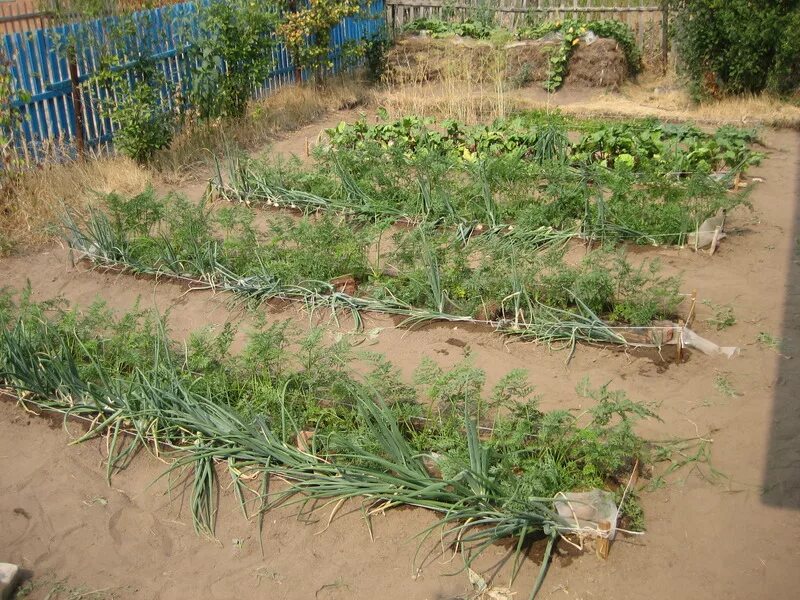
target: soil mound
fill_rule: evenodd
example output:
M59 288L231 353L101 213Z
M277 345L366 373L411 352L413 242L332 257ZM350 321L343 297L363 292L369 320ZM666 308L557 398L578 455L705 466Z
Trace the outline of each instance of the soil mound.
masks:
M447 78L464 79L471 77L479 78L488 76L495 61L495 56L500 54L490 42L457 36L445 38L434 38L426 36L415 35L398 39L387 55L387 77L390 82L400 84L442 80Z
M505 78L523 84L530 82L542 82L547 79L549 70L549 58L551 54L562 42L555 40L523 40L506 45L504 49L506 56Z
M544 82L548 79L551 53L562 43L558 40L529 40L514 42L498 48L487 41L458 37L437 38L415 35L399 39L388 54L388 81L397 84L417 83L450 79L479 81L495 79L498 74L518 86ZM597 37L590 45L582 42L573 49L564 83L578 86L616 88L624 82L629 72L627 61L623 50L615 40Z
M624 52L616 40L605 38L599 38L589 45L582 43L575 48L571 56L565 81L570 84L588 87L599 87L618 88L626 79L629 72L629 66Z

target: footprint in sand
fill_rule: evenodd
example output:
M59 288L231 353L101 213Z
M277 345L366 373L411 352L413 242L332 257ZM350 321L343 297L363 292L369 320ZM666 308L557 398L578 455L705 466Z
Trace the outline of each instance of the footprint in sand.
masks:
M142 545L146 545L150 549L155 551L164 557L172 556L174 543L171 534L155 516L139 511L131 506L124 506L114 511L108 520L107 530L116 547L120 548L124 547L126 554L136 554Z

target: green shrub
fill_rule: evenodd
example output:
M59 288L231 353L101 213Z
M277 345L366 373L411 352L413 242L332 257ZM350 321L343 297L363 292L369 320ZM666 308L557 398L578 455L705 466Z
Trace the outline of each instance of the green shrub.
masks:
M173 115L161 108L159 92L154 86L146 83L137 83L129 93L121 96L115 103L110 112L119 127L115 135L115 145L124 154L140 163L146 163L156 151L169 146L173 138L174 128Z
M95 96L101 115L112 120L116 124L115 145L120 151L140 163L148 161L155 152L171 144L175 126L174 115L162 103L161 94L166 84L164 73L150 51L156 43L151 15L146 11L136 15L126 14L116 19L109 25L107 36L96 50L99 57L97 70L86 83L87 91ZM73 53L85 43L96 46L97 42L93 38L73 39L64 40L66 53ZM142 31L151 32L142 37Z
M193 74L190 98L201 118L213 118L222 116L239 117L244 114L254 87L266 79L273 67L274 32L278 21L278 14L270 4L263 1L241 0L212 0L209 4L200 4L199 26L189 53L197 64Z
M391 40L386 31L384 26L379 31L367 39L364 46L364 56L367 75L370 81L374 83L381 80L387 68L387 58L386 54L391 45Z
M800 88L800 39L800 9L797 9L785 17L784 22L783 33L778 41L774 63L768 77L768 89L779 95L786 95L797 92Z
M681 60L681 67L690 78L692 94L699 98L710 95L756 93L765 89L769 83L771 89L785 93L796 87L798 72L796 59L800 54L800 35L798 28L798 0L677 0L676 41Z

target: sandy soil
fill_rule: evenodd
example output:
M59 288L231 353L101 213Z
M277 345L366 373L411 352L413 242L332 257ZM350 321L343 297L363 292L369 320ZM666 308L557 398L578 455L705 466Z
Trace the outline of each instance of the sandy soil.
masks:
M800 583L798 539L800 534L800 374L795 366L800 345L800 211L800 133L774 130L765 134L771 158L750 174L764 179L751 194L755 211L736 212L729 224L734 228L715 256L679 249L651 249L646 256L658 256L669 269L683 274L685 292L696 288L700 300L733 304L738 324L719 333L707 325L711 310L700 303L697 331L723 344L742 346L742 356L729 360L692 353L684 364L673 365L604 348L581 347L568 366L565 353L528 343L509 342L486 330L439 324L411 332L395 329L390 318L368 317L366 328L380 333L362 344L385 354L409 376L424 355L450 366L469 350L493 382L513 367L527 368L546 408L580 408L574 386L587 375L594 385L610 382L636 399L655 402L663 422L645 424L641 433L654 438L706 436L713 439L713 465L728 478L711 484L696 471L684 470L670 477L668 486L642 495L649 528L645 536L617 539L608 562L601 562L591 553L579 556L562 548L545 582L541 598L700 599L794 598ZM261 556L255 523L246 522L224 489L216 541L195 536L182 494L166 495L166 481L155 481L165 466L152 456L141 456L109 485L105 484L104 441L65 446L77 425L67 433L9 403L0 403L0 560L19 563L33 574L32 598L46 598L55 581L65 580L64 589L103 590L101 598L325 598L446 599L469 592L467 576L444 577L458 568L458 561L435 555L416 577L411 568L419 533L433 518L420 510L394 510L375 520L373 542L358 510L338 514L325 532L326 513L313 525L298 522L288 508L268 515ZM217 327L232 319L246 326L248 316L229 308L228 297L186 290L178 285L98 272L71 266L65 250L56 247L47 252L0 261L0 283L18 288L30 281L38 299L61 296L83 306L100 296L118 310L129 309L135 301L169 312L172 331L178 339L203 326ZM534 548L513 589L526 598L536 571L538 548ZM294 307L266 308L270 319L292 319L300 328L310 325L309 317ZM310 129L272 147L278 151L304 152L305 138L317 134ZM783 339L780 352L763 347L755 341L761 331ZM480 566L488 574L507 549L494 547ZM718 374L727 377L738 395L728 398L714 387ZM496 584L506 585L509 570L501 565ZM327 321L332 336L349 331L345 320L341 331Z

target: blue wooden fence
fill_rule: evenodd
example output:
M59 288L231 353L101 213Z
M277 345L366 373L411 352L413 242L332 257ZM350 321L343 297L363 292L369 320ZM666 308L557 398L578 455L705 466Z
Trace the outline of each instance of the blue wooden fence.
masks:
M3 49L11 63L11 73L17 89L23 93L15 103L24 118L12 133L18 158L30 163L74 155L80 127L86 148L96 150L108 148L113 139L115 124L101 114L96 101L106 93L98 87L88 90L87 83L98 68L99 57L98 49L109 39L108 31L118 18L111 17L30 31L5 34L2 39ZM164 75L165 84L161 92L163 110L177 110L176 100L189 89L193 65L187 56L191 32L197 30L197 5L208 0L198 0L135 13L132 21L137 28L137 39L146 40L148 50ZM383 0L371 0L369 15L346 18L332 30L331 54L335 72L343 68L341 51L345 43L365 39L377 32L382 25ZM294 82L296 70L284 45L278 42L273 49L274 69L265 81L254 90L254 97L261 98L282 86ZM63 43L65 39L77 40L74 58L70 61ZM81 85L75 99L70 72L70 66ZM91 38L93 43L80 43L81 39ZM81 110L76 112L76 98Z

